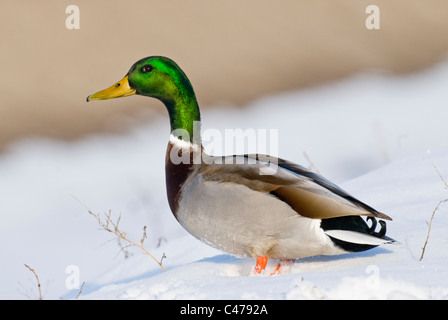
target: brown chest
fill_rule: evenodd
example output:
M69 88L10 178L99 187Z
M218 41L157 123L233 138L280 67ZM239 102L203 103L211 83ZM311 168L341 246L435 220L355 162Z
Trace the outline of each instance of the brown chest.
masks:
M182 187L189 176L193 168L193 151L189 148L178 148L170 142L168 145L166 154L165 165L166 184L168 201L173 215L177 218L177 213ZM178 160L182 158L182 162Z

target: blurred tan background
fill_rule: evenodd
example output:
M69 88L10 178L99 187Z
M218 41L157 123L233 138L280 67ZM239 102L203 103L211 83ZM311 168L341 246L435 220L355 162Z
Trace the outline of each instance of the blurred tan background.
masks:
M278 92L298 89L338 79L363 70L383 70L395 73L415 72L447 58L448 44L448 0L330 0L284 0L280 1L242 0L212 1L208 0L120 1L115 0L75 1L53 0L38 1L26 0L1 0L0 5L0 151L13 141L38 135L71 140L94 132L107 131L119 132L140 121L148 121L154 113L166 112L158 101L139 97L111 100L106 103L85 103L86 96L121 79L135 61L148 55L164 55L172 58L182 67L191 80L202 108L224 104L242 106L253 99ZM380 30L368 30L365 26L366 6L376 4L380 10ZM80 30L68 30L64 24L68 15L64 10L73 3L80 8Z

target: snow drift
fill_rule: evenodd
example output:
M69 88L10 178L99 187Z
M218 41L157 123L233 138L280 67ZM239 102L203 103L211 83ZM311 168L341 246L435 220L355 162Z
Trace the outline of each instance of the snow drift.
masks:
M435 214L423 261L419 261L428 231L427 223L438 203L448 197L448 191L435 169L448 180L448 157L447 102L448 64L444 63L419 74L398 77L376 74L362 74L340 82L301 91L261 98L242 110L224 107L202 112L203 129L250 128L278 129L279 157L307 166L312 164L320 173L363 201L394 218L388 225L388 235L399 241L399 245L385 245L365 252L329 257L319 256L295 261L284 274L277 276L250 276L255 261L226 255L199 242L181 228L170 213L165 195L164 174L164 155L169 133L168 118L162 117L125 135L94 136L72 143L40 139L27 140L16 144L0 157L0 242L2 257L0 268L0 299L38 298L36 280L24 264L31 265L39 275L44 299L74 298L78 294L80 283L85 282L79 299L388 299L396 298L448 299L448 204L442 203ZM101 230L84 205L96 213L112 212L114 219L121 215L120 228L137 241L141 238L143 226L147 226L146 248L157 258L164 256L165 272L151 259L133 247L123 251L111 235ZM267 269L272 269L277 261L270 261Z

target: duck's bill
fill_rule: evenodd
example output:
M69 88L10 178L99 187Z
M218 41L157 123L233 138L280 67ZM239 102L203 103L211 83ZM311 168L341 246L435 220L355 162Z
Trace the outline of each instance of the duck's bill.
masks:
M95 93L87 97L86 101L88 102L91 100L104 100L133 95L136 93L136 90L131 88L129 84L128 77L129 76L125 76L124 78L110 87L101 91Z

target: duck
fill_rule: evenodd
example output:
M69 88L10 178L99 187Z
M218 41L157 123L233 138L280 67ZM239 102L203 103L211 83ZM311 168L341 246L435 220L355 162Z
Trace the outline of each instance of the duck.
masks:
M109 87L88 96L86 102L139 95L157 99L164 104L168 112L171 130L165 156L165 173L167 197L170 209L177 221L194 237L209 245L230 255L255 259L254 274L266 273L268 259L279 260L276 271L280 270L282 262L315 256L330 256L365 251L384 244L395 243L394 239L386 236L386 220L392 220L389 216L360 201L321 175L301 165L276 157L259 154L248 154L220 156L207 155L203 147L200 134L201 114L192 84L182 69L172 59L162 56L149 56L135 62L123 78Z

